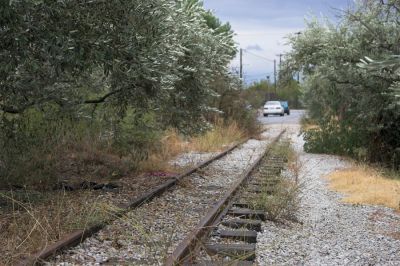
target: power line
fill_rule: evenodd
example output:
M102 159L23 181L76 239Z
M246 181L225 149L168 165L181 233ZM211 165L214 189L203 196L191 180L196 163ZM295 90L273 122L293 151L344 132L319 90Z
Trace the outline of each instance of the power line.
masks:
M274 62L275 61L262 56L256 54L248 51L249 50L243 49L243 51L247 52L247 53L260 58L270 62Z
M264 73L250 74L244 74L244 76L251 77L257 76L256 77L262 76L271 75L274 73L272 72L268 72Z
M272 62L274 61L270 59L259 55L254 53L250 52L249 51L244 49L245 52L249 54L264 60L271 62Z
M254 78L252 79L245 79L246 82L259 81L266 81L270 82L269 79L265 78L256 79Z
M268 77L273 77L273 73L267 73L263 74L244 74L243 78L246 79L264 79Z

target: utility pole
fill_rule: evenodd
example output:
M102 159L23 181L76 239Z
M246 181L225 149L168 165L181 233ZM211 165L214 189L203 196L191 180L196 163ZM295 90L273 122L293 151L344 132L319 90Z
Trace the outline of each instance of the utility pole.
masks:
M276 70L276 61L274 58L274 82L275 92L277 92L277 86L276 81L277 83L277 78L276 73L277 75Z
M278 70L279 68L278 75L278 82L281 83L281 79L282 77L281 73L282 67L281 69L282 62L282 58L283 54L279 53L281 54L276 55L279 56L279 66Z
M241 76L239 76L242 81L243 77L243 50L244 49L240 48L240 71L239 75Z
M281 70L282 58L283 54L278 54L279 58L279 72Z
M300 76L300 69L297 73L297 81L299 84ZM301 31L300 31L295 33L297 36L298 39L299 37L302 33Z

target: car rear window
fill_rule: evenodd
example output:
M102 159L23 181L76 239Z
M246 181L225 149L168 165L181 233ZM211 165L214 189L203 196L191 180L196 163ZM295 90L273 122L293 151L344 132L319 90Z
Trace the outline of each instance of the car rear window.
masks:
M280 103L278 102L267 102L266 105L271 106L280 105Z

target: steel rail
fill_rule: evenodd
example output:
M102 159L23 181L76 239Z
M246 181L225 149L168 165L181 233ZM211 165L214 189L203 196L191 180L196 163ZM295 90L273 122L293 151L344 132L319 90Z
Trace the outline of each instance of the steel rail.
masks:
M136 208L147 202L148 202L161 195L169 189L177 184L181 180L213 162L225 156L249 140L249 137L247 139L234 145L220 153L177 176L151 189L147 192L135 198L125 205L121 206L118 211L114 213L113 217L101 223L92 226L86 229L76 230L63 236L60 240L42 249L38 252L30 255L24 258L15 265L19 266L36 265L41 265L47 259L62 250L73 247L83 242L87 238L92 236L101 230L108 224L125 214L131 210Z

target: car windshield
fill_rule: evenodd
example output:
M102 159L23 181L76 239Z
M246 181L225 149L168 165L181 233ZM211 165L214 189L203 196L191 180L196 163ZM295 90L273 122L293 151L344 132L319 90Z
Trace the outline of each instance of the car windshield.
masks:
M266 105L271 106L281 105L280 104L280 102L272 101L271 102L267 102Z

